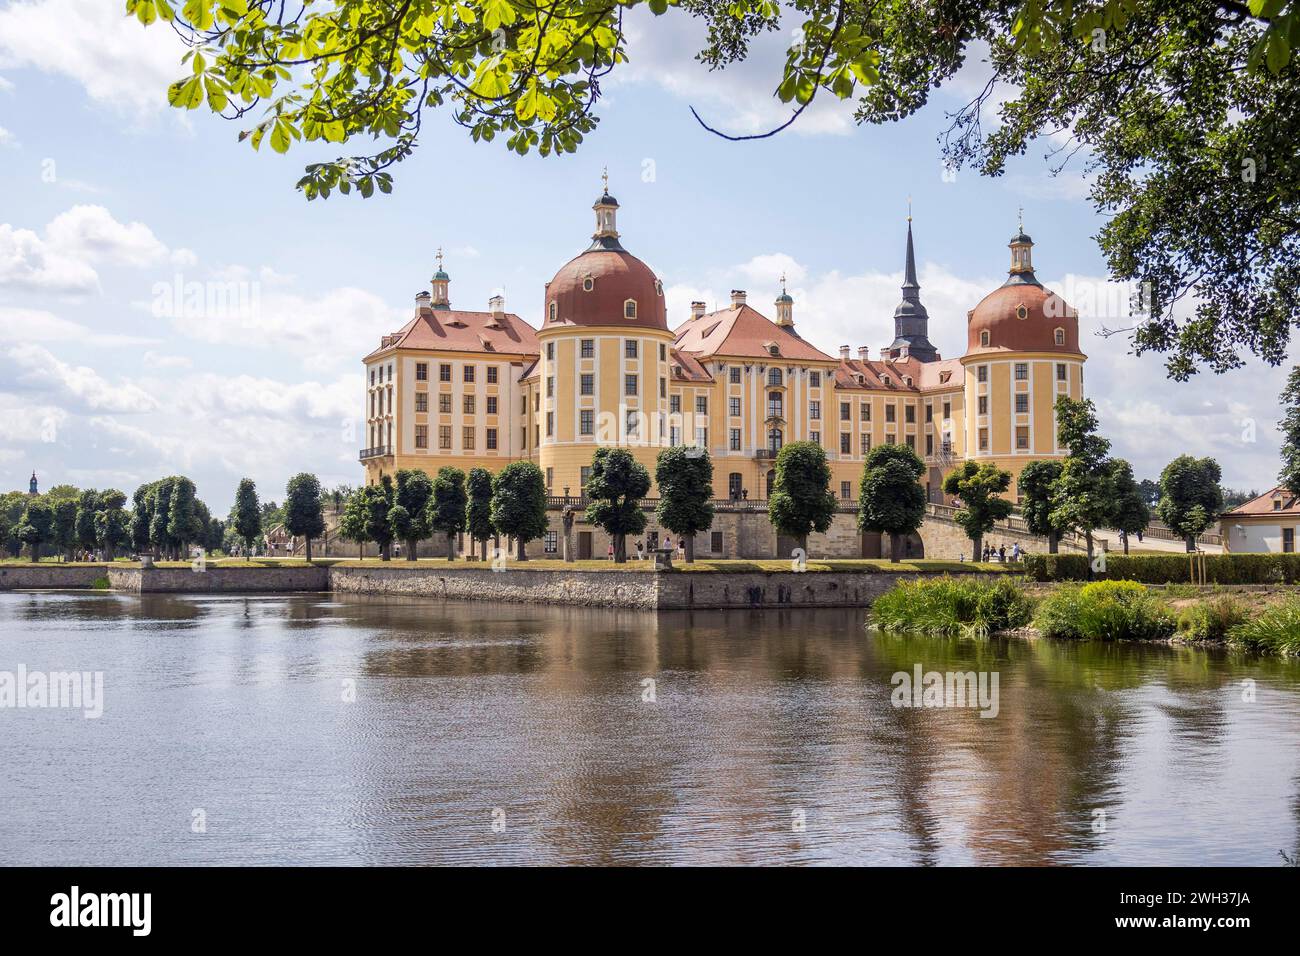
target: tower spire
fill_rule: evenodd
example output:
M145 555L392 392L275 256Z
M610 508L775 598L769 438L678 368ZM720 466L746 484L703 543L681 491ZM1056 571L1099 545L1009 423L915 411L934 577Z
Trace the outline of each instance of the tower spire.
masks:
M450 310L449 295L449 276L444 269L444 255L443 250L440 245L435 253L438 266L432 280L432 308L440 310Z
M915 258L910 197L907 230L904 279L901 289L903 297L894 314L894 320L896 337L890 348L891 355L896 358L907 356L923 362L936 361L940 355L928 338L928 313L920 298Z
M608 174L606 166L602 173L603 192L592 207L596 215L596 225L592 244L587 251L605 250L623 251L617 229L616 216L619 205L617 201L608 191Z

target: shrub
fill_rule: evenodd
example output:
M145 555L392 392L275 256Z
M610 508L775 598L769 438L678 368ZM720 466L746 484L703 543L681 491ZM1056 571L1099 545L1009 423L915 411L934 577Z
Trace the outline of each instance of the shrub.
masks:
M986 636L992 632L1026 626L1032 615L1032 601L1017 583L1007 577L990 580L966 577L957 578L946 576L936 579L903 581L875 601L871 609L871 623L885 631L908 631L947 635Z
M1047 637L1098 640L1156 640L1169 637L1174 632L1176 623L1172 614L1164 605L1154 599L1143 585L1129 581L1108 581L1094 582L1086 585L1063 587L1043 601L1035 618L1035 626Z
M1224 554L1203 556L1208 583L1227 584L1279 584L1300 582L1300 554ZM1121 579L1150 584L1190 583L1191 565L1186 554L1135 555L1128 556L1108 554L1106 579ZM1080 581L1088 579L1088 564L1086 556L1077 554L1038 554L1025 557L1026 573L1036 581Z
M1246 622L1250 618L1244 605L1230 596L1220 596L1211 600L1195 604L1184 609L1178 618L1177 626L1178 637L1188 641L1220 641L1225 639L1232 628Z
M1275 653L1290 656L1300 656L1300 598L1293 598L1268 609L1252 620L1238 624L1229 631L1227 640L1234 645L1255 651Z

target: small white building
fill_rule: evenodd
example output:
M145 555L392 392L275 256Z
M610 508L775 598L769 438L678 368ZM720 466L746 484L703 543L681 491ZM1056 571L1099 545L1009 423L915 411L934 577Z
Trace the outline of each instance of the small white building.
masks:
M1300 497L1284 488L1278 487L1220 516L1220 528L1225 553L1292 553L1296 551L1297 529L1300 525Z

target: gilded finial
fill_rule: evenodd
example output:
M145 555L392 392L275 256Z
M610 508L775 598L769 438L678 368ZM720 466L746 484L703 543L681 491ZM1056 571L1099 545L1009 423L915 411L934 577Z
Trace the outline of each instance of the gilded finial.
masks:
M439 270L441 270L443 266L443 251L441 246L437 248L436 257Z
M907 197L908 211L907 220L910 224L912 221L912 197L910 195Z
M608 195L608 169L606 165L603 169L602 174L603 192Z
M786 293L786 275L784 271L783 272L780 279L782 288L782 294Z
M1023 205L1018 208L1018 220L1019 230L1023 235Z

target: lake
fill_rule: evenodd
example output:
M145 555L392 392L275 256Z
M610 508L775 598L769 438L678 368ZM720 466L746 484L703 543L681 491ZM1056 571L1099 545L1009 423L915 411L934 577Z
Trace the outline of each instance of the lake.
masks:
M863 611L644 612L332 597L131 595L102 592L0 592L0 674L102 673L102 716L87 718L91 680L80 707L4 706L0 717L0 864L1277 864L1300 843L1300 663L1177 647L884 636L863 629ZM896 684L920 671L997 675L997 708L895 707Z

